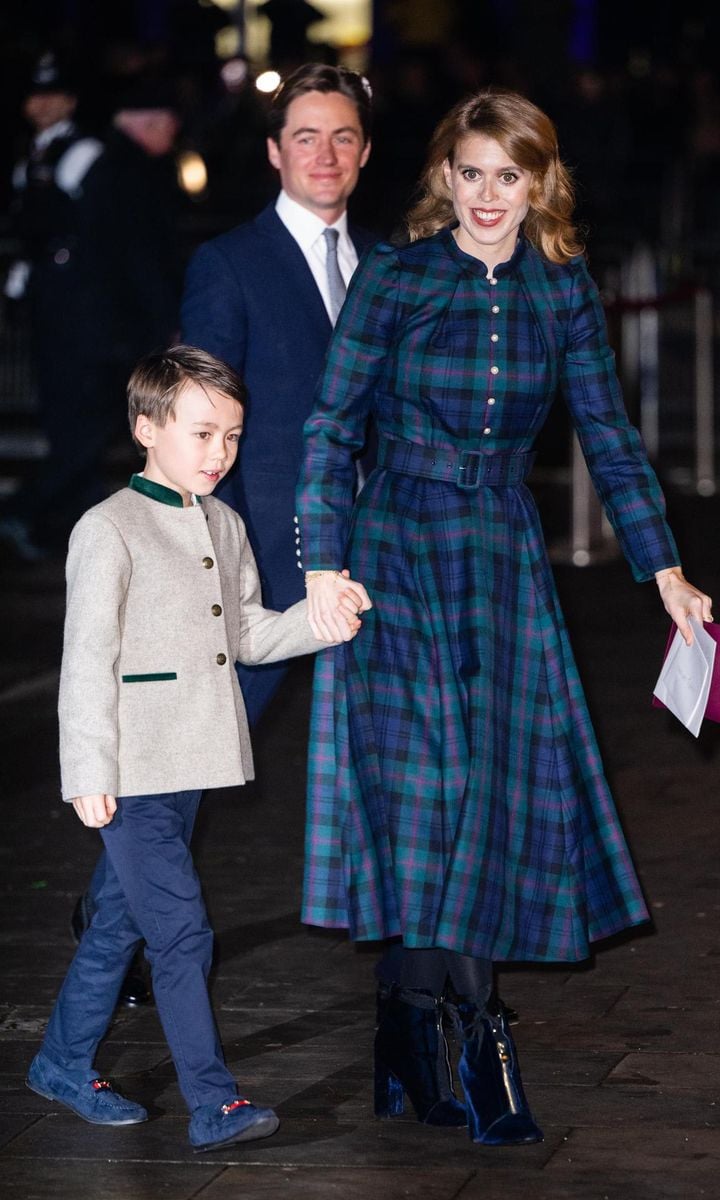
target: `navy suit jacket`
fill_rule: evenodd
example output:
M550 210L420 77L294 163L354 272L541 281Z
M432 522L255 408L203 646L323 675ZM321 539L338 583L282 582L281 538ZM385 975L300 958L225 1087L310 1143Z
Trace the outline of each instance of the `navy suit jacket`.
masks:
M303 451L302 426L309 415L333 327L302 251L277 215L273 202L252 220L200 246L189 264L182 305L182 341L209 351L237 369L248 387L249 397L237 466L215 492L241 514L247 526L261 576L264 604L282 610L304 596L304 574L297 550L294 493ZM359 256L376 240L351 225L348 231Z

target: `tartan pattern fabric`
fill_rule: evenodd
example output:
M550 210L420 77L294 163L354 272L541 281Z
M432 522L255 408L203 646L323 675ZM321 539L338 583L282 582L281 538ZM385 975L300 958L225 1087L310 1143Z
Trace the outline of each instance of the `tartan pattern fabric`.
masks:
M306 455L297 497L306 566L346 566L367 586L374 603L355 641L320 654L316 668L309 777L309 811L303 920L312 924L347 928L356 940L401 935L409 947L437 946L496 960L575 961L587 956L590 943L648 917L604 774L550 570L534 500L525 485L460 490L451 483L375 470L352 508L353 453L362 443L367 416L373 412L380 435L432 446L508 453L530 451L560 382L595 483L637 579L679 562L658 485L622 403L597 293L582 260L555 267L523 241L490 283L481 264L458 249L449 231L402 249L383 244L368 254L351 283L306 433Z

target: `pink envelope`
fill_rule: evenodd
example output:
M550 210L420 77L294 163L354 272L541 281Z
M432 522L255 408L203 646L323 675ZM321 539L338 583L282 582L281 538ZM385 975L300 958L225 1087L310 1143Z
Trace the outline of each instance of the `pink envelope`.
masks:
M720 722L720 649L717 650L714 662L709 694L704 718L716 722ZM706 631L720 647L720 624L713 622L704 622L703 626ZM668 653L676 631L676 624L672 623L663 658L663 662ZM654 694L652 700L652 705L657 708L667 708Z

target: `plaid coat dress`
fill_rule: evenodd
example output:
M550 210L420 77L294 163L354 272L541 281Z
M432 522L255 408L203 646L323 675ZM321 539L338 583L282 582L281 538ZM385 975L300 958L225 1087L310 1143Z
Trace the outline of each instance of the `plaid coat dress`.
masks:
M303 919L310 924L348 928L355 940L401 935L407 947L439 946L496 960L579 960L589 953L589 943L647 918L647 911L607 785L555 589L533 498L523 483L462 490L453 483L376 468L353 507L354 452L362 445L366 419L373 412L380 437L446 450L468 448L489 455L530 451L559 385L571 412L591 474L637 580L679 562L656 479L623 406L596 288L581 259L554 266L521 238L511 259L488 281L484 264L461 251L448 230L402 249L382 243L367 255L352 281L306 432L306 454L297 496L305 568L348 566L375 602L354 642L320 654L316 669L309 774L309 814Z

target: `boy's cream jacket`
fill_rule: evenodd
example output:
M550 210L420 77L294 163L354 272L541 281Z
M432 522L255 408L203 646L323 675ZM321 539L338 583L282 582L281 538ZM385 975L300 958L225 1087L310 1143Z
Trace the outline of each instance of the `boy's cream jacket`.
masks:
M253 778L253 764L245 710L234 668L236 659L248 665L279 660L327 647L312 635L303 600L282 614L262 608L257 570L242 520L221 501L209 496L193 507L178 508L127 487L87 512L72 531L67 562L67 605L59 703L62 798L104 793L113 797L232 786Z

